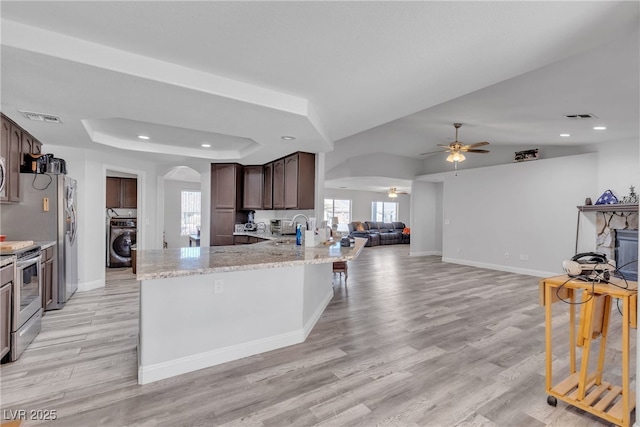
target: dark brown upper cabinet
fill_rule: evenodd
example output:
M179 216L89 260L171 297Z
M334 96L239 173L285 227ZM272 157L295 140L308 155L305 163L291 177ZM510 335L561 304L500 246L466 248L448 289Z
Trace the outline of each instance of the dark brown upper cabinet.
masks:
M289 156L284 159L284 209L313 209L315 198L315 154L299 152Z
M5 184L4 188L0 194L0 202L21 202L20 185L20 169L24 162L24 154L41 154L43 144L2 113L1 120L1 133L0 156L5 160Z
M19 181L20 179L20 166L22 162L22 129L5 116L2 116L2 127L0 151L0 156L4 157L5 165L5 185L0 197L0 201L5 202L19 202L21 198Z
M248 220L245 212L241 212L243 194L242 190L243 186L243 167L239 164L231 163L233 164L211 164L211 195L210 246L230 245L234 245L234 238L235 224L244 223Z
M273 162L273 204L273 209L285 209L285 198L284 194L285 182L285 163L284 159L280 159Z
M263 166L243 166L243 201L242 205L245 210L254 210L263 208L263 191L264 187L263 176Z
M106 182L106 208L137 208L137 179L131 178L107 177Z
M264 165L263 172L263 208L268 210L273 209L273 163L269 163Z
M214 209L240 209L242 206L242 165L234 163L227 164L212 164L212 200Z

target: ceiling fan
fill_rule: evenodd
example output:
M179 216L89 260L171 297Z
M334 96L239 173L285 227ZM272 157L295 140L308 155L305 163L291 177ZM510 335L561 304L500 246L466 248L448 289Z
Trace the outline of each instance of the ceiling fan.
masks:
M403 192L397 191L397 188L395 187L391 187L388 193L388 197L393 198L397 198L398 194L408 194L407 192Z
M489 145L489 142L484 141L466 145L459 141L458 140L458 129L463 125L460 123L454 123L455 130L455 141L447 145L445 144L436 144L439 146L444 148L440 150L420 154L423 155L441 152L448 152L450 153L446 159L448 161L454 163L456 171L457 169L457 163L466 160L464 153L488 153L488 150L478 149L476 148L482 146Z

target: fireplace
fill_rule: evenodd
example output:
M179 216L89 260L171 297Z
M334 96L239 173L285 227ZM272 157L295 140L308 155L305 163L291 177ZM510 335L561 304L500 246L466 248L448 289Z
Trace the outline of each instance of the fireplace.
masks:
M629 280L637 281L638 277L638 230L621 229L615 231L616 237L615 242L615 257L616 265L621 276Z
M638 217L637 204L634 211L624 211L622 206L613 206L609 205L600 209L610 208L612 211L600 211L596 212L596 251L605 254L608 259L612 259L616 261L616 266L622 269L622 273L627 280L632 280L637 281L638 275L638 266L637 262L638 254ZM599 208L595 205L593 208Z

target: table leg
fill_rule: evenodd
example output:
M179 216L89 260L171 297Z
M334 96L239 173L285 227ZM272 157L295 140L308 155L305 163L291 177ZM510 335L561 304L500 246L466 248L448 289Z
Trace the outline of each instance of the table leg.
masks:
M545 353L546 365L546 390L550 391L552 387L552 315L553 289L549 284L545 283L545 335L546 343L545 347L546 355Z
M621 298L623 302L622 335L622 388L623 410L623 426L630 426L630 397L629 374L630 328L630 297Z
M569 309L569 314L570 342L569 350L570 356L570 373L573 374L576 372L576 332L576 328L575 299L575 294L574 289L569 289L569 299L571 303Z
M592 339L592 334L595 300L596 296L585 291L583 293L583 301L587 299L584 306L586 308L582 312L585 318L581 320L581 330L582 354L581 367L579 377L577 395L576 399L579 401L583 400L585 396L588 375L589 361Z

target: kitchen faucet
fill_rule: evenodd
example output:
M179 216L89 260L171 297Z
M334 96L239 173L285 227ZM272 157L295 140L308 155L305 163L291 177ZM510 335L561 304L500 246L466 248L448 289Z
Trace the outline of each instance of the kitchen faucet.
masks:
M308 226L309 218L303 214L296 214L291 220L289 225L292 226L293 226L296 219L296 218L301 217L305 218L305 227L308 231Z

